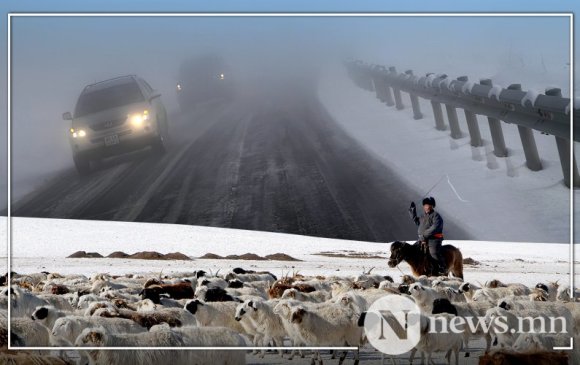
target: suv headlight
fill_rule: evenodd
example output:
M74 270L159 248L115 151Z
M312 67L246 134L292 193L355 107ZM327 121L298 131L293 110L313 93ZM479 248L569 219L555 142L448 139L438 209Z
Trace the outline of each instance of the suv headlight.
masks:
M85 130L81 129L75 130L73 127L72 129L71 127L70 132L73 138L82 138L86 136L87 134Z
M137 127L141 127L145 121L149 119L149 110L145 110L141 113L136 113L128 115L128 118L132 126Z

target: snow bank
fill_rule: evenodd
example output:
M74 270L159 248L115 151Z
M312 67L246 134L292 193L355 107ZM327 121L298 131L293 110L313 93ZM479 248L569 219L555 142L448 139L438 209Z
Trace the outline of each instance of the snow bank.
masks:
M113 274L174 272L191 271L197 269L226 270L238 266L270 270L276 274L298 271L308 275L355 275L375 266L375 272L398 277L403 273L410 274L410 268L404 263L393 269L387 267L386 259L389 255L390 243L379 243L330 239L286 234L208 227L165 224L26 218L12 218L12 270L21 273L49 271L90 275L99 272L108 272ZM470 257L480 262L478 266L466 266L466 280L483 281L495 278L533 285L540 281L553 280L568 281L569 269L569 244L469 241L445 241L460 248L465 258ZM155 250L163 253L179 251L194 258L209 252L221 255L252 253L264 255L282 252L304 261L300 262L220 260L170 261L117 259L65 259L68 255L78 250L93 251L106 255L114 251L133 252L147 250ZM382 259L339 258L317 255L323 251L339 253L349 251L372 253ZM2 218L1 223L6 228L6 219Z
M560 162L554 137L534 132L544 170L532 173L527 167L516 125L502 123L505 139L509 152L509 158L498 158L494 155L487 118L478 116L480 130L485 143L484 147L471 147L463 110L456 110L464 137L456 140L450 138L448 130L443 132L436 130L431 104L421 98L420 103L424 119L413 121L411 108L400 111L382 104L374 94L356 87L347 76L343 67L328 67L319 84L318 97L336 122L400 177L417 192L417 202L432 188L429 194L437 198L438 208L445 216L464 226L474 239L490 241L543 242L569 243L569 189L565 187ZM403 99L409 98L407 94L403 92Z

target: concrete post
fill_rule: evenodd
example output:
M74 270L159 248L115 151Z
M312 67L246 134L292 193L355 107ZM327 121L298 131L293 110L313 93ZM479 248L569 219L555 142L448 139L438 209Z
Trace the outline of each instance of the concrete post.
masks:
M442 108L440 103L433 101L431 101L431 103L435 120L435 128L442 131L446 130L446 126L444 122Z
M494 155L498 157L507 157L508 155L507 149L500 120L496 119L497 118L488 117L488 121L491 135L494 148ZM479 84L485 85L492 86L492 79L482 79Z
M456 109L454 106L447 104L445 105L448 117L451 133L451 137L454 139L459 139L462 137L462 133L459 124Z
M402 99L400 89L392 85L395 102L396 107L397 108L395 109L400 110L404 109L404 104L402 103ZM392 66L388 68L390 72L395 75L397 74L396 69L396 68Z
M526 163L528 168L533 171L539 171L543 169L541 162L532 129L518 125L518 129L522 143L526 159ZM521 90L521 84L513 84L508 87L508 89L513 90Z
M555 137L562 168L565 183L567 187L580 187L580 178L575 158L573 155L573 162L572 171L573 181L570 185L570 139L564 139L559 137ZM557 88L550 88L545 90L545 94L549 96L555 96L560 97L562 96L561 89Z
M532 129L518 125L518 129L522 143L526 159L526 163L528 168L533 171L538 171L542 170L542 166Z
M475 147L479 147L483 146L483 142L481 136L478 124L476 115L472 112L466 109L464 111L468 127L468 129L471 139L471 146Z
M471 146L476 147L484 146L483 144L476 115L472 112L467 109L464 109L467 125L471 140ZM468 80L468 76L461 76L456 79L460 81L467 82Z
M555 137L562 168L564 178L564 182L568 188L570 186L570 141L559 137ZM580 187L580 178L575 158L574 156L573 161L573 187Z
M377 99L378 99L382 102L386 101L385 100L384 93L383 81L378 71L374 70L372 79L373 81L375 91Z
M423 116L420 110L420 106L418 96L412 93L409 93L412 107L413 111L413 116L415 120L418 120L423 118ZM412 75L413 77L413 71L408 69L405 73L411 77Z
M380 76L382 77L383 82L385 102L387 106L394 106L395 104L391 90L391 88L388 83L385 75Z

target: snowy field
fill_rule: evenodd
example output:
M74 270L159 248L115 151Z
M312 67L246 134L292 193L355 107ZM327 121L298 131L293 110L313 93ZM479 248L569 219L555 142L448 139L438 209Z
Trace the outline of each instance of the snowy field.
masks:
M493 147L487 121L484 117L478 116L479 126L485 146L477 148L470 146L470 140L463 110L457 110L463 138L456 140L451 139L448 131L436 131L431 103L420 98L421 110L425 118L413 121L408 93L401 93L406 109L399 111L380 102L373 93L359 88L349 79L343 66L339 65L328 69L319 84L318 96L336 122L412 187L422 195L432 189L429 194L436 197L438 208L446 216L451 216L478 240L533 242L569 242L570 220L570 191L563 183L563 176L554 137L534 132L543 167L543 171L533 172L527 168L519 135L515 125L502 123L505 139L509 152L509 158L498 158L492 153ZM524 86L541 84L533 74L518 74ZM505 80L501 79L493 82L507 86ZM447 124L447 116L444 110L444 118ZM580 193L576 190L575 195L580 198ZM449 75L453 78L461 75Z
M12 270L22 274L43 271L54 271L64 274L83 274L88 275L100 272L115 274L134 273L167 273L200 269L224 272L228 269L239 266L268 270L277 275L298 272L307 275L355 275L374 267L373 272L399 277L403 274L410 274L410 268L404 263L397 268L387 268L386 259L389 255L390 243L378 243L330 239L284 234L208 227L162 224L21 218L12 218ZM481 282L494 279L512 282L520 282L530 286L540 281L557 280L568 283L569 273L569 244L468 241L446 241L460 248L465 258L470 257L480 262L480 266L465 266L465 277L466 281ZM99 258L68 259L64 257L80 250L99 253L104 256L119 250L130 254L140 251L155 251L166 253L179 251L193 258L193 261L161 261ZM252 261L195 259L207 253L222 255L253 253L261 256L278 253L284 253L303 261ZM366 259L322 256L317 253L326 252L344 254L350 251L381 257Z
M404 263L393 269L387 267L390 243L377 243L318 238L294 235L216 228L163 224L21 218L12 218L12 270L18 273L31 273L43 271L91 275L97 273L123 274L128 273L149 273L153 276L202 269L213 272L224 273L235 267L258 270L267 270L277 275L297 273L308 275L356 275L374 267L373 273L390 275L398 282L402 273L411 274L409 266ZM476 283L497 279L507 282L519 282L531 286L539 282L559 280L561 284L569 282L569 244L468 241L448 241L461 249L464 256L477 260L481 264L474 266L465 266L465 280ZM78 250L97 252L105 256L114 251L123 251L129 253L148 250L166 253L179 251L193 258L189 261L136 260L99 258L89 259L68 259L64 257ZM254 253L262 256L277 253L285 253L301 261L253 261L196 259L209 252L221 255ZM303 359L295 357L292 361L270 352L264 359L249 353L246 358L248 364L310 364L310 354ZM381 353L366 345L360 352L361 364L382 364ZM484 346L483 341L472 343L472 356L468 358L460 357L460 364L476 364ZM368 259L319 256L320 251L341 254L367 254L380 257ZM408 364L408 354L397 357L397 364ZM337 363L327 352L323 356L325 363ZM441 353L435 356L435 363L445 363ZM349 353L346 364L352 363L353 354ZM1 227L6 228L6 219L2 218ZM5 238L7 231L0 231Z

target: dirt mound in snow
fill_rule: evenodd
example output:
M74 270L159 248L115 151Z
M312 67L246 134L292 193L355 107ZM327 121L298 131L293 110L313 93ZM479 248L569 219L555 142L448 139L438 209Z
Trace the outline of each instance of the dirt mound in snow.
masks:
M152 251L144 251L135 253L130 255L121 251L115 251L107 256L107 258L118 258L131 259L154 260L191 260L191 258L184 254L179 252L164 254L158 252ZM103 256L98 253L90 252L88 253L84 251L78 251L67 257L68 258L103 258Z
M121 251L115 251L107 256L107 258L125 258L129 257L129 254L125 253Z
M163 258L166 260L191 260L191 258L184 254L179 252L174 252L176 253L169 253L164 255Z
M103 256L98 253L94 252L78 251L68 256L67 258L102 258Z
M463 264L466 265L474 265L472 266L478 265L481 263L475 260L470 257L468 257L463 259Z
M143 252L138 252L133 254L129 256L129 258L134 259L155 260L162 260L164 256L164 255L158 252L154 251L141 251Z
M238 260L252 260L263 261L268 259L253 253L244 253L246 254L238 255L229 255L225 257L225 259Z
M266 255L265 258L269 260L282 261L302 261L291 256L283 253L274 253L276 254Z
M211 253L207 253L202 256L198 258L203 259L223 259L225 258L221 256L216 254Z
M211 253L207 253L202 256L198 258L203 259L216 259L239 260L245 260L266 261L270 260L281 261L301 261L283 253L279 253L268 255L263 257L254 253L247 253L240 255L236 255L232 254L224 257L216 254Z

